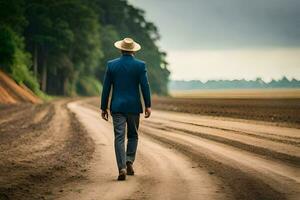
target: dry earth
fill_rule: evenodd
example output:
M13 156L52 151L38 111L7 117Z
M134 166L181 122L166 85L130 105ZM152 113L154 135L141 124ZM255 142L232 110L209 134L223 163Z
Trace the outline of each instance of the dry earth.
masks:
M63 192L65 184L85 179L86 164L91 158L94 151L94 143L89 137L81 125L72 113L66 108L67 100L61 100L50 103L36 105L30 104L2 105L0 113L0 199L9 199L13 200L18 199L54 199L58 194Z
M22 102L22 103L26 102L35 103L42 103L41 99L40 99L29 89L23 84L18 85L15 81L6 74L0 70L0 104L13 104Z
M72 101L63 100L35 106L25 105L1 107L0 121L0 194L3 199L112 199L242 199L248 200L261 199L300 199L300 131L297 127L297 123L290 123L288 128L279 123L223 117L190 114L158 110L154 110L151 119L141 118L140 136L137 159L135 163L136 175L128 178L124 183L116 181L117 170L114 156L112 123L101 120L98 109L99 105L99 98Z
M237 98L213 98L211 94L211 97L207 98L171 98L167 97L163 98L154 98L153 103L154 108L161 110L189 113L211 116L224 117L228 117L238 119L247 119L268 122L277 122L272 124L277 124L280 126L287 126L296 127L300 128L300 98L273 98L273 96L263 97L263 96L252 98L245 98L241 97ZM215 97L220 93L214 93Z

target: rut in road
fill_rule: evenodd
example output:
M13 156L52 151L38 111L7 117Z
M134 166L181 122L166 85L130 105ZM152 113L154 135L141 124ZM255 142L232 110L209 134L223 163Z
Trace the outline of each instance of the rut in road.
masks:
M200 165L212 170L218 176L228 185L232 188L237 199L298 199L300 194L299 161L298 163L299 148L297 145L273 143L274 146L278 145L279 150L285 151L284 158L276 155L269 149L271 140L257 142L258 138L242 138L245 140L239 140L241 137L236 137L236 132L231 134L228 127L225 134L223 130L217 129L220 121L221 127L224 122L209 117L207 121L210 129L199 127L189 124L181 125L189 121L199 121L203 123L202 117L190 116L165 112L157 111L157 115L153 114L153 121L144 121L142 127L143 133L148 135L183 152L194 160L198 160ZM298 129L290 129L282 128L286 131L278 134L289 134L288 130L291 134L297 133ZM240 127L251 129L245 131L252 131L257 126L249 123ZM260 152L256 150L261 144L267 151ZM294 157L296 159L289 163L286 162L287 158ZM179 120L180 116L183 123L175 123L174 119ZM227 126L233 128L233 124L229 121ZM299 135L295 134L294 140L299 140ZM280 128L274 126L273 129L278 129L280 133ZM239 145L235 145L238 139ZM212 123L216 127L214 130Z
M195 127L185 125L183 129L179 129L182 124L188 122L197 123L198 119L193 117L189 119L186 114L182 116L178 113L158 111L154 110L151 120L142 120L141 125L140 158L149 157L149 152L143 153L142 148L143 141L147 141L152 138L153 146L158 145L165 148L171 148L173 152L182 157L190 163L193 163L192 167L199 173L209 174L208 180L214 180L219 187L217 193L221 194L221 198L238 199L298 199L299 195L299 170L297 162L285 162L286 160L274 155L260 154L254 150L239 147L232 145L233 143L227 143L222 140L218 141L201 137L195 134L190 133ZM215 131L225 131L229 132L223 139L229 139L233 140L232 135L237 135L237 131L252 132L254 135L252 142L259 139L261 143L255 145L264 145L267 150L270 144L288 145L282 146L281 150L287 147L286 155L297 156L297 144L283 142L271 143L275 140L265 139L258 137L254 134L261 135L265 132L270 134L266 137L273 137L274 134L278 138L283 138L290 139L297 142L299 138L292 133L299 131L296 129L288 129L288 131L280 127L273 127L269 124L265 125L248 123L240 124L240 121L227 121L223 119L216 121L225 126L226 130L220 130L212 117L204 120L209 122L206 126L210 126L213 122L216 126ZM98 111L98 108L85 104L84 107L88 107ZM243 134L239 134L243 137L252 135ZM153 186L150 193L155 194ZM204 185L198 184L197 188L201 188ZM183 123L174 122L174 120L179 120ZM216 136L212 132L208 132L212 136ZM285 130L282 133L276 134L282 130ZM99 117L97 113L94 117ZM230 133L230 129L235 131ZM150 172L154 171L151 167ZM246 140L245 144L250 141ZM97 105L93 102L92 105ZM255 130L259 131L256 134ZM273 129L278 130L274 132ZM151 162L147 164L150 166ZM177 162L173 164L176 166ZM144 191L140 189L137 191ZM239 137L234 139L240 139Z
M267 140L293 145L300 146L300 139L299 137L295 137L282 135L274 134L266 132L262 132L245 130L236 128L228 128L220 126L216 126L201 124L185 122L183 122L176 120L170 120L170 121L182 124L189 124L195 126L213 129L215 129L223 131L228 131L232 133L237 134L249 136Z
M96 152L92 161L90 170L89 181L83 185L72 186L74 191L80 190L80 195L76 192L71 192L60 199L72 199L76 197L82 199L176 199L232 199L233 197L230 189L223 186L219 179L209 174L207 170L199 168L196 163L177 151L152 139L141 134L140 136L137 159L134 165L136 170L134 178L129 176L125 182L120 182L116 181L117 172L113 144L113 137L112 124L101 120L98 111L89 107L79 102L69 104L70 109L75 113L79 120L83 124L90 135L96 143Z
M299 129L275 126L269 123L264 124L252 121L223 118L217 118L154 110L151 118L146 120L142 118L137 159L134 165L136 172L136 176L130 177L124 182L116 182L117 170L114 153L112 124L101 120L98 108L90 104L89 100L70 102L66 99L49 103L34 106L25 104L14 107L1 107L0 118L0 198L21 199L36 199L49 198L66 200L71 199L244 199L300 199L300 175L298 159L299 155Z
M172 132L182 132L186 133L206 139L218 142L232 146L251 152L276 159L282 160L290 163L296 166L300 163L300 155L299 150L298 141L295 141L295 143L289 142L287 145L286 142L281 141L276 141L259 137L255 135L246 135L238 133L234 130L220 130L217 126L216 128L212 127L203 127L187 126L180 127L177 123L170 123L166 122L166 124L159 123L153 122L146 122L147 126L157 129L164 130Z
M85 167L93 151L93 144L92 140L86 137L86 134L71 112L68 111L66 107L67 100L61 100L48 103L35 105L29 104L11 105L3 108L0 113L0 199L26 200L45 199L55 199L56 194L62 194L64 185L73 181L77 181L83 180Z

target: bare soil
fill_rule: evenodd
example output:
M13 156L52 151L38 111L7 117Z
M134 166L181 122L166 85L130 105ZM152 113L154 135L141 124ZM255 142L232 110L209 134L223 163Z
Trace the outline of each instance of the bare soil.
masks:
M298 200L300 196L300 133L297 120L290 123L280 120L267 122L259 118L269 116L277 105L278 109L285 109L288 116L295 116L293 108L287 109L289 105L284 101L272 102L258 102L251 101L243 102L230 100L223 103L219 101L199 101L206 105L206 110L215 109L214 105L218 106L223 105L222 112L211 114L193 114L197 106L193 107L186 106L191 109L191 113L169 111L154 109L150 119L144 119L141 115L138 152L134 165L135 176L127 176L127 180L123 182L116 181L118 173L114 151L114 137L111 117L108 122L100 119L99 106L100 98L89 98L85 99L61 100L39 105L23 104L12 106L0 106L0 199L54 199L69 200L78 199L82 200L101 199L113 200L124 199L171 199L179 200L184 199L227 200L231 199L254 200L260 199L269 200ZM256 109L261 106L266 111L261 116L254 113L248 117L230 117L231 114L221 113L226 111L230 113L232 108L240 108L239 115L246 114L246 110ZM162 105L168 106L176 101L171 99L156 99L153 104L158 107ZM291 102L291 107L298 106L297 102ZM241 107L235 107L236 102ZM175 104L184 109L180 104Z
M202 115L221 117L227 117L239 119L248 119L260 121L275 122L280 124L278 125L293 126L300 127L300 99L294 98L289 99L287 98L251 98L247 99L243 98L197 98L154 98L153 105L155 109L179 112L190 113Z
M42 103L41 99L40 99L30 90L24 85L23 84L19 85L11 78L6 74L0 70L0 104L6 104L25 103Z
M85 178L85 173L88 161L91 159L94 149L94 143L87 135L85 130L70 111L66 107L67 100L61 100L50 103L35 105L29 104L7 105L1 106L0 115L0 199L55 199L56 194L63 193L65 184L79 181Z
M68 194L60 199L71 199L75 197L82 199L219 199L243 199L247 200L266 199L300 199L300 179L299 175L300 151L300 131L296 128L279 126L280 124L261 122L254 120L250 120L211 116L195 114L153 110L153 114L150 119L141 119L139 151L135 165L136 177L129 177L125 184L114 181L118 171L113 169L97 171L97 166L112 166L117 165L110 158L114 156L113 143L113 137L111 120L107 123L99 118L99 99L95 99L74 103L71 108L86 127L92 138L96 141L96 146L103 157L91 164L91 169L96 169L90 173L90 179L93 184L77 185L83 191L79 194L73 193Z

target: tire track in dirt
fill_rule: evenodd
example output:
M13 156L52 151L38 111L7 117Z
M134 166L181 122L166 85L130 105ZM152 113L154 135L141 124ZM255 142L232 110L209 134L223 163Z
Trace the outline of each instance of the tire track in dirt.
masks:
M40 104L38 105L31 105L31 107L25 107L25 109L19 112L18 115L14 116L11 120L3 122L0 125L0 132L1 142L4 143L0 146L3 148L4 146L2 145L8 145L10 150L11 148L10 144L11 145L15 145L16 146L20 143L22 143L20 136L25 139L26 139L28 135L26 134L31 134L34 132L30 130L37 130L41 129L46 128L48 124L52 119L55 113L54 112L53 105L49 104ZM46 111L44 110L50 110L47 114L43 116L38 119L38 118L35 117L39 115L44 112ZM2 116L4 116L3 113Z
M115 180L118 173L116 167L113 145L113 132L111 123L107 123L100 119L99 111L75 102L70 105L71 110L75 112L80 121L85 125L87 130L96 143L96 153L91 165L89 180L85 185L77 185L75 191L80 190L80 194L74 192L62 197L61 199L71 199L75 198L84 199L173 199L198 199L204 197L210 199L231 199L232 195L228 188L224 188L218 179L212 176L205 170L195 167L194 163L181 154L166 146L160 144L148 137L140 135L139 153L135 162L136 174L134 177L130 177L124 182L119 182Z
M255 156L251 154L238 151L233 147L231 148L226 145L222 145L208 140L182 133L164 131L143 126L142 129L143 134L145 134L174 148L188 156L193 160L198 161L199 165L209 170L223 181L224 185L231 188L236 199L297 199L299 196L299 181L300 177L296 174L300 171L295 168L285 166L284 163L278 163L269 161Z
M295 127L282 127L275 123L258 121L253 120L235 119L224 117L219 117L205 116L193 114L183 113L178 113L162 111L157 111L157 115L153 117L153 122L158 120L161 122L174 122L179 123L183 125L188 124L197 126L202 127L208 127L217 128L220 130L226 130L228 129L261 136L280 139L285 139L295 141L300 141L299 128ZM171 119L170 114L172 117Z
M0 124L4 123L5 122L9 122L7 121L13 120L19 116L20 116L20 114L25 112L26 111L30 110L30 109L32 106L32 104L26 103L22 104L17 104L13 106L9 104L5 105L0 105L0 111L1 109L0 116Z
M152 125L155 123L151 122L152 123L146 122L147 126L158 129L163 130L175 132L181 132L186 133L206 139L236 147L241 149L244 150L272 158L273 159L283 160L290 163L291 164L297 166L300 162L300 157L296 155L300 153L300 149L287 146L283 146L282 148L288 148L286 150L293 148L293 153L292 155L284 152L279 152L278 150L268 149L267 145L263 146L260 146L259 147L257 143L250 143L252 142L247 143L247 138L243 140L237 140L237 138L228 138L220 133L220 135L215 135L208 132L202 132L190 130L184 128L180 128L168 125L161 125L163 124L156 125Z
M245 137L260 139L264 144L265 149L269 150L268 145L272 143L294 148L296 148L296 145L287 144L283 141L282 143L260 138L256 138L255 134L271 133L265 137L276 137L285 140L297 141L299 137L297 129L274 126L270 123L257 123L253 121L222 118L209 117L171 112L167 112L154 110L153 115L149 120L145 120L141 122L141 129L142 135L152 138L154 142L173 149L178 154L184 154L192 162L197 164L194 167L208 172L211 176L220 181L224 189L221 193L225 196L224 190L228 191L230 199L244 199L248 200L265 199L299 199L300 195L300 178L299 163L292 161L293 164L285 162L285 159L271 157L254 152L235 147L231 143L225 144L221 141L216 141L197 136L186 132L186 122L205 124L206 122L211 126L218 127L213 131L229 131L218 129L219 127L228 129L241 130L247 132L250 126L254 135L240 134ZM177 126L184 125L183 130L175 130L172 128L178 128L172 120L182 121ZM99 104L94 101L88 102L94 106ZM219 137L223 136L220 133Z
M59 100L48 104L34 105L28 110L22 111L23 115L21 115L9 122L1 123L0 136L1 140L0 159L0 198L13 199L43 199L54 198L59 194L65 192L63 188L65 184L75 181L83 180L86 169L86 164L91 157L93 150L93 143L91 139L87 138L85 131L80 125L72 113L67 110L66 106L67 100Z
M170 120L170 121L183 124L187 124L195 126L203 127L207 128L216 129L224 131L228 131L233 133L255 137L262 139L278 142L288 144L299 146L300 146L300 139L299 137L295 137L283 136L278 135L265 132L252 132L243 130L239 130L231 128L226 128L214 126L212 126L201 124L191 123L185 122L181 122L177 120Z
M247 200L262 199L300 199L300 178L299 163L293 161L286 162L286 155L294 155L289 149L298 148L296 143L286 144L287 141L297 142L299 138L296 131L287 131L278 127L264 126L255 126L251 124L255 129L249 130L247 123L238 128L234 121L230 122L211 119L202 119L199 128L221 133L205 132L205 136L198 136L204 133L197 129L198 117L188 117L175 113L164 115L159 111L154 110L152 119L142 120L139 149L135 164L136 176L130 177L124 182L116 181L117 172L113 147L113 136L112 125L100 119L100 114L97 108L85 105L85 101L78 101L70 103L66 100L60 100L51 103L29 107L25 106L19 110L15 108L5 108L7 113L0 112L0 198L13 199L105 199L230 199L243 199ZM278 143L279 151L285 153L285 157L268 155L265 150L261 153L247 149L242 140L238 141L243 144L233 144L234 136L241 138L255 138L251 141L261 140L267 150L273 150L268 145ZM195 124L187 124L187 120ZM271 141L272 137L279 141ZM290 148L283 149L285 145ZM281 134L279 130L284 130Z
M171 112L158 111L158 114L154 116L152 121L147 122L147 125L154 127L176 131L184 132L204 138L209 139L230 145L260 154L262 155L280 159L285 159L291 163L297 165L300 161L300 145L299 147L300 140L299 129L293 128L280 127L264 124L257 124L253 121L246 120L240 121L232 121L232 119L224 118L226 119L218 118L214 118L196 115L189 115L180 113L175 115Z

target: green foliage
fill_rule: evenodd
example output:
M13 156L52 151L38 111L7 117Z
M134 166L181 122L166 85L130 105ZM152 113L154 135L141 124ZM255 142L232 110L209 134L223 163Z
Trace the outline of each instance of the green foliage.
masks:
M148 68L149 76L149 80L152 92L161 95L165 95L169 92L167 86L170 72L167 68L167 62L165 61L166 53L159 49L155 42L160 38L157 27L152 23L147 21L144 16L144 11L134 7L125 1L117 0L106 1L104 0L94 0L97 5L93 7L99 15L99 20L110 29L105 29L105 32L107 40L103 40L104 57L102 61L102 65L98 71L102 73L100 75L102 79L106 61L117 55L108 51L118 52L113 47L113 42L118 40L114 37L119 36L119 38L129 37L133 38L142 45L142 50L137 53L137 57L143 60L145 60Z
M25 84L38 94L39 91L38 79L42 90L52 95L98 95L103 77L107 61L119 56L120 52L112 46L114 42L125 37L132 37L142 45L142 49L136 56L146 61L148 67L149 77L152 92L159 94L167 94L167 86L169 73L165 59L166 54L159 49L155 42L160 38L156 26L145 19L143 10L137 9L124 0L50 0L46 1L38 0L14 0L6 1L0 0L0 20L1 24L0 31L0 63L6 71L10 72L17 81Z
M82 76L84 77L80 77L76 84L77 92L78 94L86 96L94 96L99 95L102 89L102 86L100 82L94 78L87 76Z
M279 80L273 80L270 82L265 82L260 78L255 79L257 80L247 80L243 79L237 80L209 80L206 82L202 82L199 80L183 81L179 80L170 82L169 87L172 90L188 90L209 89L248 89L269 88L300 88L300 81L295 79L290 80L285 77L283 77Z
M13 31L19 34L21 34L23 32L23 28L27 25L27 21L24 15L24 0L0 0L0 21L2 26L10 27Z
M1 58L0 60L0 64L2 67L2 69L11 75L17 83L21 84L22 83L26 85L30 89L38 95L43 95L39 89L39 85L36 78L34 77L32 73L28 68L30 65L30 54L24 51L24 44L23 39L8 27L0 27L0 46L3 47L0 51Z
M119 40L121 38L120 37L117 31L114 26L108 25L103 27L102 26L101 32L102 46L104 50L103 53L104 54L99 66L96 70L96 74L98 79L102 81L103 81L105 71L106 63L107 61L115 58L121 55L120 54L116 49L112 47L115 41Z
M5 71L10 72L13 70L11 68L14 61L14 55L16 51L17 47L16 40L16 33L14 33L11 29L11 28L4 26L0 26L0 65Z

